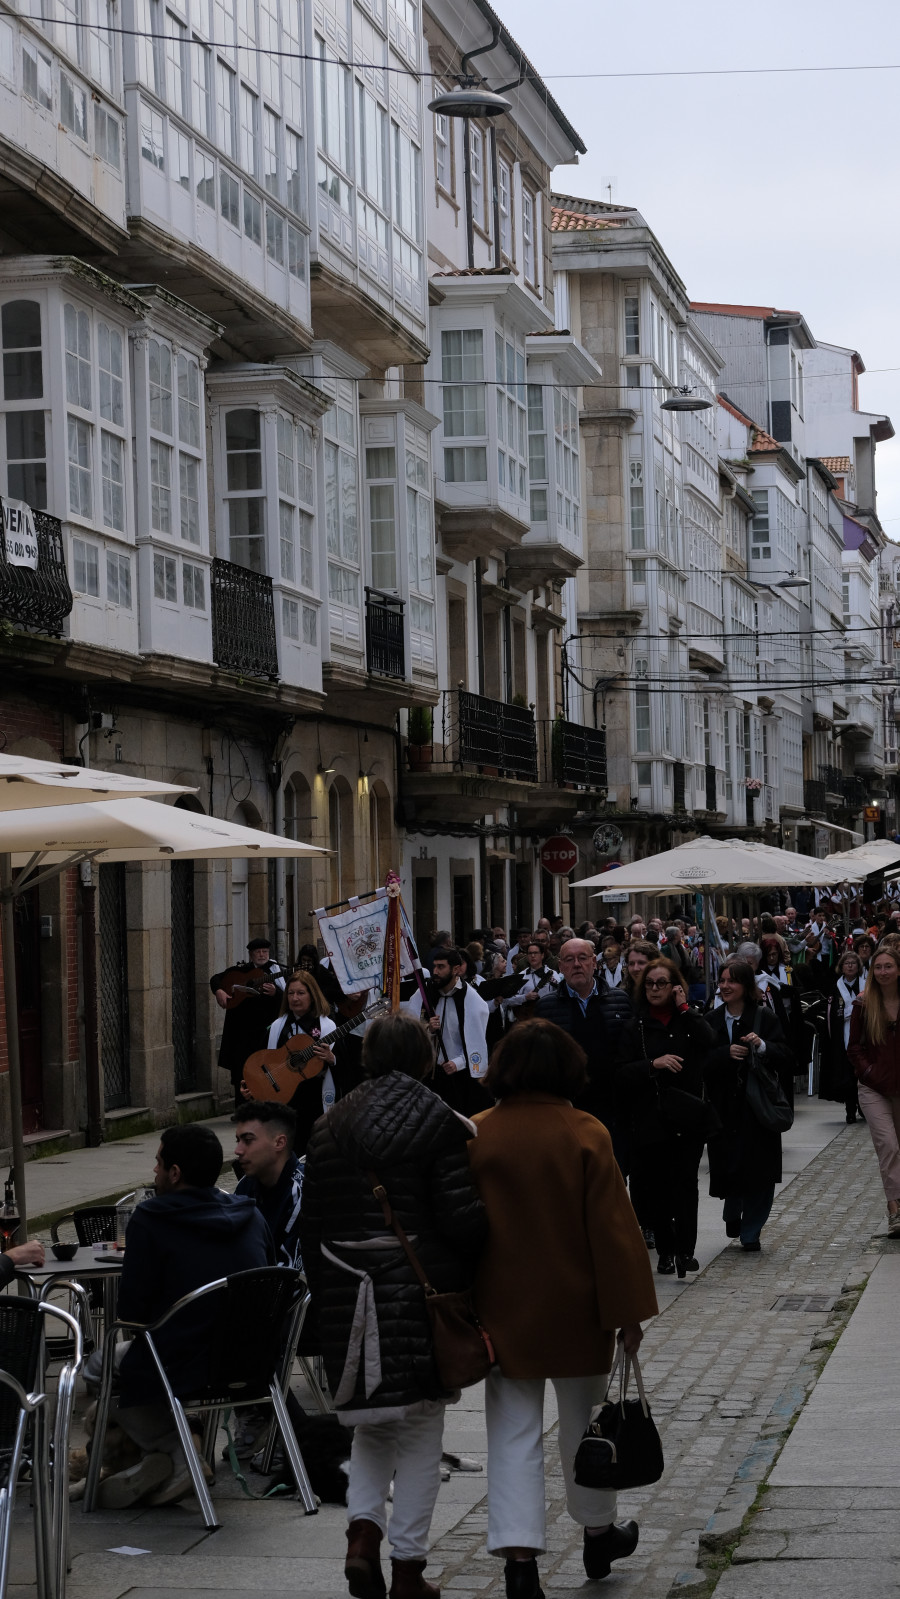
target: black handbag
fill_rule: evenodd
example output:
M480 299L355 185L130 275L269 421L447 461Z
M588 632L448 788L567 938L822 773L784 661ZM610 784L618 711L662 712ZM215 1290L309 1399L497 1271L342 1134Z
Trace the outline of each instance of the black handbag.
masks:
M619 1345L603 1405L582 1436L574 1462L575 1483L582 1487L615 1491L644 1486L657 1482L663 1474L664 1462L661 1441L646 1399L640 1367L636 1356L626 1357ZM632 1365L639 1398L627 1399L627 1388ZM617 1369L619 1373L619 1397L611 1403L609 1394Z
M745 1091L747 1103L752 1114L759 1125L767 1129L782 1132L789 1130L793 1126L794 1112L785 1095L775 1071L767 1065L764 1058L755 1048L751 1047Z

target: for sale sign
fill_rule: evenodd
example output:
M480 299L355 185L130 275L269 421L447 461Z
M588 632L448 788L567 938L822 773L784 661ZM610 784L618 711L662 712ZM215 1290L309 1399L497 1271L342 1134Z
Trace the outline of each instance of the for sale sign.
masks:
M2 502L2 525L5 557L7 564L28 567L36 571L38 562L38 544L31 508L24 502L4 498Z

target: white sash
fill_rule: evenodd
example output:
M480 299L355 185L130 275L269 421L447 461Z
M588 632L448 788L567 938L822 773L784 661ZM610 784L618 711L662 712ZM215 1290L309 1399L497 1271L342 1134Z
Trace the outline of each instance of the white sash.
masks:
M836 991L841 996L844 1037L844 1048L847 1049L849 1045L850 1029L850 1020L854 1001L857 996L850 990L842 975L836 983Z

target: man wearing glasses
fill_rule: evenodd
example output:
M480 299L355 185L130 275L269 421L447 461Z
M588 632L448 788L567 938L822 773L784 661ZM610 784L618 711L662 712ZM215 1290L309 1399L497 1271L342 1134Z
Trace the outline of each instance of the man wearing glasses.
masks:
M589 1085L576 1106L592 1114L606 1126L612 1138L616 1157L623 1172L627 1174L627 1160L623 1135L617 1121L615 1088L622 1027L632 1014L630 1002L621 988L598 987L596 980L596 957L593 944L587 940L570 938L560 948L558 960L563 981L538 1001L536 1016L553 1022L576 1039L587 1054Z

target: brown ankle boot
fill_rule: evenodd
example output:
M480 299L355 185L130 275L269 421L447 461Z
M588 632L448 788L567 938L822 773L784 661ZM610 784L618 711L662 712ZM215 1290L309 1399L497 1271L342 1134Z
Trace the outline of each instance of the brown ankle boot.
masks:
M345 1566L345 1573L352 1599L384 1599L386 1588L380 1560L380 1547L383 1535L379 1526L368 1519L357 1519L350 1523L347 1530L348 1545Z
M403 1561L392 1558L392 1578L389 1599L440 1599L440 1589L426 1581L423 1574L427 1564L427 1560L411 1560Z

